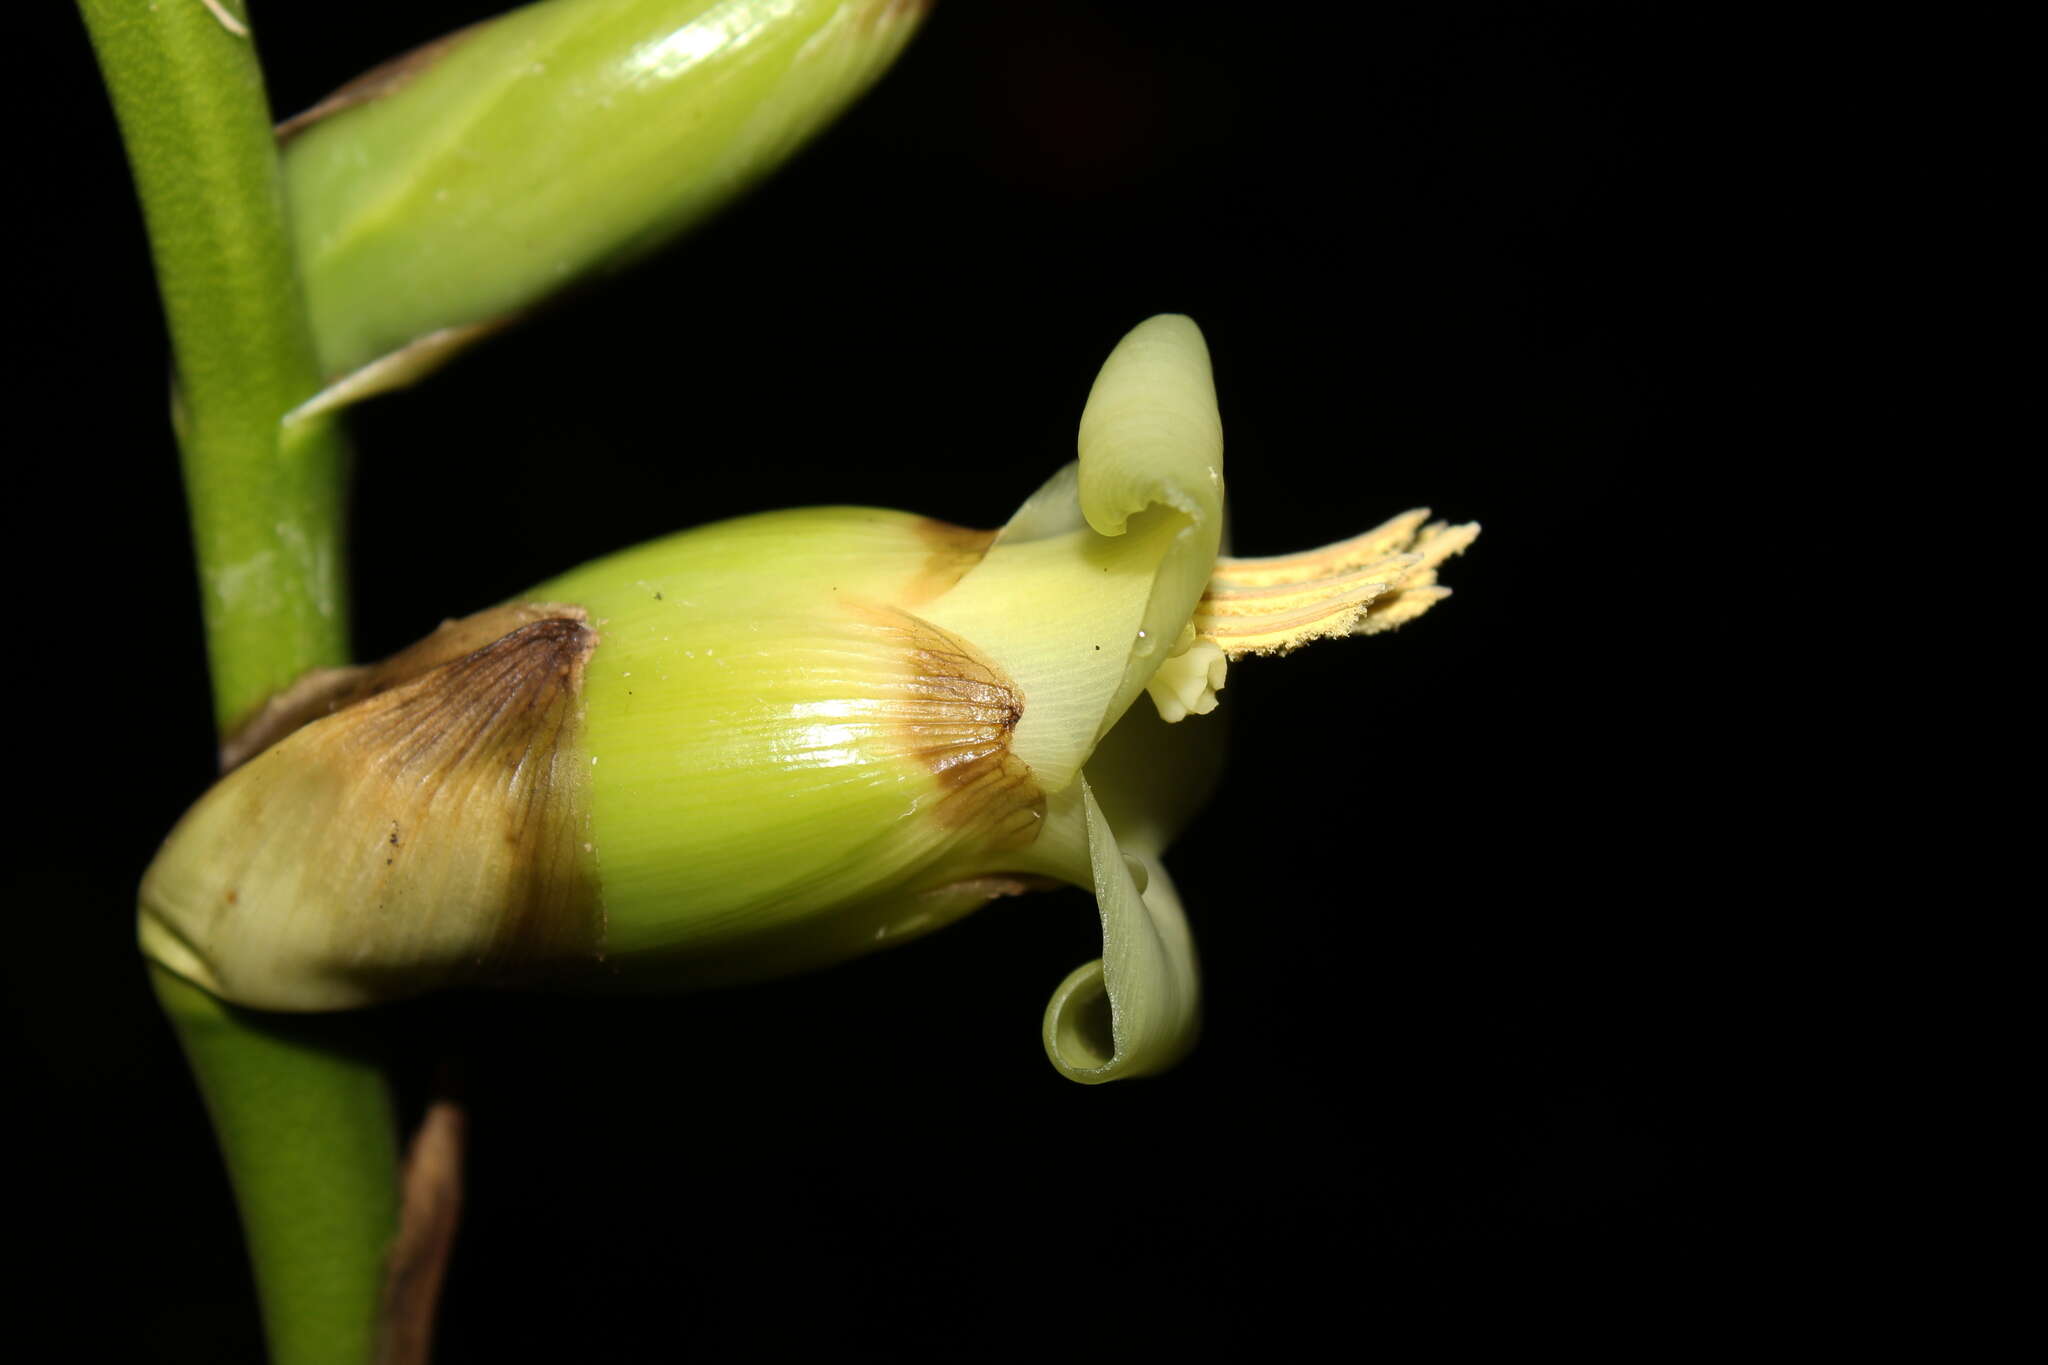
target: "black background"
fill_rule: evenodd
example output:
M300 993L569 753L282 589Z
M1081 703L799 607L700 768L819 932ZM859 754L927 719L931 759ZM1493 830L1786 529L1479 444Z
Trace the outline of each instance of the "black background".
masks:
M1566 1326L1572 1337L1703 1331L1742 1290L1754 1233L1736 1223L1710 1121L1726 1099L1717 1038L1734 1015L1710 867L1690 838L1703 729L1681 630L1704 606L1678 587L1694 492L1681 459L1700 418L1688 381L1728 339L1709 298L1717 249L1680 117L1704 62L1695 36L1626 4L1331 6L1337 20L1224 3L947 2L885 83L776 181L676 248L356 417L358 652L368 658L595 554L706 520L793 503L865 502L992 526L1070 452L1086 386L1117 336L1154 311L1192 313L1212 347L1228 439L1234 548L1253 555L1323 544L1418 503L1487 531L1444 575L1458 595L1407 630L1232 670L1228 784L1171 858L1205 958L1207 1035L1170 1077L1091 1090L1062 1081L1042 1059L1037 1024L1050 988L1098 949L1092 903L1076 892L1000 903L941 935L823 975L740 992L635 1002L469 999L390 1012L410 1103L447 1058L474 1117L469 1210L444 1306L441 1360L636 1360L767 1351L998 1354L1060 1341L1086 1353L1251 1341L1269 1348ZM132 887L161 835L210 777L204 662L163 393L165 347L137 215L82 31L47 23L48 134L18 151L43 210L15 292L36 337L29 401L54 418L16 454L8 540L39 607L20 617L18 779L37 813L7 870L11 1043L32 1300L132 1360L254 1360L257 1328L229 1196L200 1109L132 951ZM292 111L382 57L489 12L446 1L258 8L275 107Z

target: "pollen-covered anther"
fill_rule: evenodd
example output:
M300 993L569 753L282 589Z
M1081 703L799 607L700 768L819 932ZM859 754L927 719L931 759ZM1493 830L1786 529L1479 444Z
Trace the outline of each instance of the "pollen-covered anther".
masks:
M1227 660L1251 654L1285 653L1317 639L1378 632L1417 617L1451 592L1435 582L1440 563L1469 546L1481 530L1475 522L1457 526L1428 521L1429 509L1414 509L1358 536L1308 552L1260 558L1221 557L1193 620L1198 641L1212 643Z

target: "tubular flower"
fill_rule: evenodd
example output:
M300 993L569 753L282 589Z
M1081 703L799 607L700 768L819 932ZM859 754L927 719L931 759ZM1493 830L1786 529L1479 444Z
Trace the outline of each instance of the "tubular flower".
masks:
M334 1010L466 983L683 985L761 978L833 962L937 928L995 897L1059 881L1091 889L1100 910L1104 954L1059 983L1042 1025L1049 1058L1065 1076L1090 1083L1165 1069L1192 1043L1200 1011L1195 950L1161 853L1201 799L1215 756L1213 711L1231 659L1399 624L1445 596L1435 569L1478 533L1410 512L1356 538L1309 553L1252 560L1220 556L1222 438L1205 344L1189 319L1166 315L1141 324L1109 356L1085 405L1076 461L1055 474L998 532L977 532L896 512L835 507L774 513L704 527L602 559L440 631L383 664L313 677L273 703L232 755L253 754L202 798L172 834L141 887L141 944L155 960L231 1001L268 1009Z

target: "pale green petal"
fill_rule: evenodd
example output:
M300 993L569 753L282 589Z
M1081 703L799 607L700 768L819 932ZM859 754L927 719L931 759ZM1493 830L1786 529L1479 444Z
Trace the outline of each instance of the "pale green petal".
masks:
M1093 753L1085 770L1089 788L1127 852L1153 856L1163 853L1210 799L1223 773L1229 727L1227 710L1186 723L1168 724L1151 705L1133 706Z
M1063 466L1035 492L1026 501L1003 527L995 543L1013 545L1068 534L1086 527L1079 499L1080 465L1076 460Z
M1223 439L1209 356L1199 328L1184 315L1160 315L1140 325L1122 340L1102 368L1084 409L1079 436L1081 506L1089 525L1103 535L1123 535L1130 520L1152 508L1169 508L1182 520L1174 543L1161 564L1142 619L1141 634L1096 734L1106 733L1149 681L1171 647L1179 648L1183 631L1207 587L1219 547L1223 520Z
M1162 316L1134 328L1105 362L1082 417L1078 464L1063 469L1026 502L975 569L921 615L980 647L1022 686L1027 701L1012 746L1049 794L1070 786L1092 751L1169 656L1193 643L1189 622L1216 560L1222 518L1221 435L1207 353L1198 329L1185 317Z
M1073 971L1056 990L1044 1015L1043 1038L1049 1058L1062 1075L1090 1085L1163 1071L1182 1058L1194 1042L1199 1026L1199 978L1193 943L1172 881L1155 855L1123 851L1084 777L1080 784L1093 882L1103 929L1104 956Z
M1159 567L1176 541L1178 528L1149 512L1134 520L1126 535L1105 538L1087 527L1032 540L1000 540L950 591L917 611L920 616L979 649L1021 687L1025 704L1012 736L1011 751L1028 765L1048 795L1071 787L1093 748L1138 635Z
M1218 519L1222 504L1222 434L1208 352L1199 328L1185 315L1159 315L1128 332L1103 364L1084 408L1078 439L1083 511L1090 525L1103 535L1121 535L1129 517L1156 503L1171 506L1191 519Z

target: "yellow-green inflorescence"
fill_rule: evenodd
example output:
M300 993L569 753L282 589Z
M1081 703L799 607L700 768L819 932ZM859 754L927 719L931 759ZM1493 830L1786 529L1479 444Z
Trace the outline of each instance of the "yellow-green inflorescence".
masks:
M1068 1077L1090 1083L1164 1069L1192 1043L1200 1007L1194 948L1162 853L1214 780L1218 746L1210 712L1232 659L1398 623L1441 598L1435 568L1477 533L1408 513L1354 539L1300 555L1241 560L1220 555L1222 439L1205 344L1189 319L1165 315L1135 328L1106 361L1082 416L1078 461L1055 474L998 533L972 531L900 512L834 507L774 513L707 526L596 561L443 631L377 668L315 679L273 708L257 754L204 796L170 837L142 887L141 940L154 959L232 1001L272 1009L337 1009L462 983L679 986L756 978L827 964L932 930L999 896L1058 882L1090 888L1100 907L1105 951L1058 985L1042 1026L1049 1058Z

